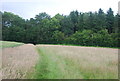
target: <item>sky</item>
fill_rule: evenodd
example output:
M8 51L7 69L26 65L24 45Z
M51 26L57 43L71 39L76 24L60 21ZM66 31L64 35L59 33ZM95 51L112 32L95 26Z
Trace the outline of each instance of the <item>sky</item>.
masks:
M74 10L78 10L80 12L86 12L93 11L91 12L98 11L99 8L101 8L105 11L103 12L107 12L108 9L111 8L113 9L115 15L118 11L118 4L119 0L2 0L0 3L1 9L0 7L0 11L5 12L3 11L11 12L17 15L18 15L23 18L26 19L34 18L35 16L36 15L42 12L46 12L48 14L52 17L58 13L66 15L69 15L70 12Z

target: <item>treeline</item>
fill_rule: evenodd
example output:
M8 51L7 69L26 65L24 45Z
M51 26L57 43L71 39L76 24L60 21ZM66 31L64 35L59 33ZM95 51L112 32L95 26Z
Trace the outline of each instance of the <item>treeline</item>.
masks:
M119 42L120 36L119 38L120 32L120 15L116 14L116 16L110 7L109 10L105 13L101 8L96 12L86 12L84 13L76 11L72 11L69 15L63 15L57 14L53 17L51 17L46 13L44 12L39 14L34 17L36 18L31 18L26 20L20 17L19 16L9 12L1 12L2 16L2 34L3 40L8 41L14 41L27 43L40 44L73 44L77 45L94 46L113 47L119 47Z

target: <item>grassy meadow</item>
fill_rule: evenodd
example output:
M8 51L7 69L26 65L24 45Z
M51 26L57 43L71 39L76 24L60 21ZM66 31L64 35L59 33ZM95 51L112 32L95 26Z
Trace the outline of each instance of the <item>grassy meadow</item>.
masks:
M117 79L118 77L118 49L106 48L87 47L72 46L54 45L37 45L36 48L39 54L40 55L38 64L36 66L36 71L34 74L33 78L42 79L77 79Z
M19 46L24 44L25 43L14 42L4 41L0 41L0 48L6 48Z
M108 48L87 47L81 46L75 46L57 45L45 45L41 44L35 46L35 49L39 55L39 59L36 64L34 72L29 74L27 78L38 79L118 79L118 49ZM2 43L2 48L16 47L17 46L23 45L23 43L13 42L4 41L0 41L1 45ZM29 48L28 49L29 51Z

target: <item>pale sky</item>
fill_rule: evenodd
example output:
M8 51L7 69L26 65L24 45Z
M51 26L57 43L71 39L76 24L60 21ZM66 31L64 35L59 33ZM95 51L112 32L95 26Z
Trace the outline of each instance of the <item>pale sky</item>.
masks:
M42 12L45 12L50 15L53 16L58 13L66 15L69 15L70 12L74 10L78 10L80 12L86 12L93 11L91 12L98 11L99 8L101 8L105 11L103 12L107 12L107 10L111 7L113 10L115 15L118 11L118 4L119 0L3 0L0 2L0 6L1 4L2 6L0 9L1 12L6 11L11 12L18 15L23 18L25 19L34 18L35 16L36 15Z

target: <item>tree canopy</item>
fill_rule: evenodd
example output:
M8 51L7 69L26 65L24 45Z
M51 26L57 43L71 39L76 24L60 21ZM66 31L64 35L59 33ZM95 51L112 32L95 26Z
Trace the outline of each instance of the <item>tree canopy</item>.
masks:
M97 12L84 12L86 13L75 11L71 11L69 15L60 15L59 13L52 17L48 14L44 12L39 14L34 17L36 18L31 18L26 20L10 12L1 12L2 16L2 34L3 40L8 41L15 41L27 43L40 44L73 44L77 45L94 46L114 47L119 47L118 41L120 40L120 36L119 38L120 32L119 33L120 27L119 28L120 21L120 15L116 14L117 15L114 15L114 11L110 7L106 13L100 8Z

